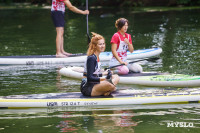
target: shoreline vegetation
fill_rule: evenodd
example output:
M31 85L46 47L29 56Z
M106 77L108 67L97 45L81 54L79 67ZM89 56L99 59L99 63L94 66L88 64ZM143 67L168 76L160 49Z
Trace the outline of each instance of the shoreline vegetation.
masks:
M167 11L176 10L174 11L183 10L187 10L200 9L200 6L172 6L168 7L164 6L149 6L147 7L130 7L126 9L130 11L131 12L136 12L134 13L141 12L158 12ZM13 3L9 5L4 4L0 3L0 10L15 9L51 9L51 5L47 4L39 4L23 3ZM113 6L113 7L108 6L110 7L95 6L91 6L90 9L100 9L105 8L103 9L108 9L117 8ZM124 7L119 7L119 9L123 8ZM79 8L83 8L85 7L81 7Z

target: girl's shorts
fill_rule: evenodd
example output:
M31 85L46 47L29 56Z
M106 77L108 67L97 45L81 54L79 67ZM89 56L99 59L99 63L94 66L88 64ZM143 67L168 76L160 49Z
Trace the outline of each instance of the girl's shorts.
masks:
M61 11L51 11L51 16L55 27L64 27L65 25L65 18L64 20L65 16L65 13Z
M85 96L91 96L92 90L94 86L95 85L98 83L88 83L85 77L84 80L83 78L80 86L81 93Z

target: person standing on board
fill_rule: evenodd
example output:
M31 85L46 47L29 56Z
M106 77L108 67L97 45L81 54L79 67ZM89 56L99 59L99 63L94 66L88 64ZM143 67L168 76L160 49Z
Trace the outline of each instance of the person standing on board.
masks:
M128 74L129 70L133 71L134 72L142 72L142 68L139 64L133 63L135 64L128 64L127 59L127 50L128 50L132 53L134 50L134 48L132 44L132 39L130 34L126 33L128 29L128 25L129 23L127 19L123 18L119 18L115 23L115 27L117 28L118 32L117 32L112 36L111 43L111 48L113 56L110 61L109 64L109 66L113 66L121 64L125 64L123 65L118 67L114 70L114 74L115 73L119 74L124 75Z
M87 52L87 57L88 55L86 62L85 61L84 74L83 73L84 78L82 80L81 86L80 88L83 95L88 96L99 96L103 95L106 96L110 95L110 93L116 90L116 87L115 87L119 80L119 76L117 75L112 75L111 71L106 71L102 72L101 67L100 68L101 64L99 58L100 53L105 51L105 41L104 37L98 34L92 32L93 35ZM106 77L102 77L103 75L107 75Z
M89 11L87 10L84 11L80 10L74 6L73 6L69 0L52 0L51 14L54 25L56 28L57 35L56 38L56 57L66 57L71 54L66 52L65 53L64 46L64 39L63 35L64 35L65 18L65 4L68 8L68 9L76 13L82 14L84 15L89 14Z

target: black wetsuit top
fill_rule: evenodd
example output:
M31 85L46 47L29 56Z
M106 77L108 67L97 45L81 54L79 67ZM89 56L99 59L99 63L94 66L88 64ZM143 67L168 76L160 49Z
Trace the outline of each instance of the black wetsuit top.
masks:
M88 56L84 72L84 75L82 75L87 77L87 81L88 83L92 83L96 82L94 83L98 83L100 82L100 78L98 77L102 77L102 73L99 72L100 70L100 66L98 66L98 63L97 58L95 54L94 54L90 56ZM98 70L99 68L99 71Z
M93 88L95 84L99 84L100 82L100 78L98 77L102 77L102 73L100 73L100 63L98 64L97 58L95 54L92 55L88 56L87 60L85 65L84 72L83 76L87 77L87 81L86 78L84 79L82 79L81 87L80 88L83 95L87 96L91 96L91 93Z

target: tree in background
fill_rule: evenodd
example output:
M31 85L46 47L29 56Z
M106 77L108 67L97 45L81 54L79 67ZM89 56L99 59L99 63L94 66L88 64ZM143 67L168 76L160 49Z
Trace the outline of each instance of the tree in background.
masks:
M185 5L189 6L193 6L200 5L200 0L177 0L177 4Z
M90 6L111 6L125 7L123 6L130 7L147 6L176 6L180 5L187 6L199 6L200 4L200 0L90 0L89 3ZM13 3L20 3L27 2L33 4L51 4L51 0L0 0L0 3L12 4ZM71 0L71 3L76 6L84 6L85 4L85 0Z

